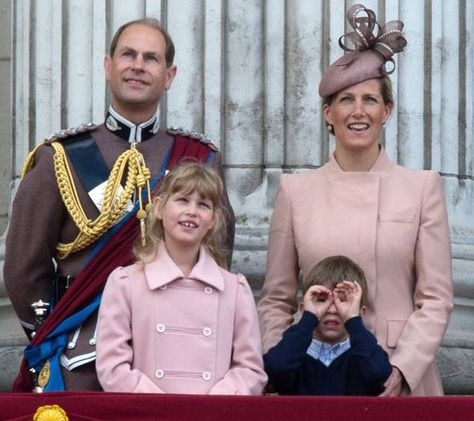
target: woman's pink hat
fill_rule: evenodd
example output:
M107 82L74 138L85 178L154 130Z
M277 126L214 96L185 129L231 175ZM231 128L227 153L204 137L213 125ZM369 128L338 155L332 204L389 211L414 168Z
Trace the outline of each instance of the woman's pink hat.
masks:
M328 67L324 73L319 86L319 93L322 98L335 94L343 89L368 79L379 78L394 71L395 65L392 55L403 50L407 43L402 33L403 22L399 20L391 21L380 27L373 11L360 4L354 4L347 13L347 18L354 31L343 35L339 38L339 45L346 53ZM353 48L346 46L346 39L352 43ZM391 63L391 69L386 68L386 63ZM373 33L377 28L377 36Z

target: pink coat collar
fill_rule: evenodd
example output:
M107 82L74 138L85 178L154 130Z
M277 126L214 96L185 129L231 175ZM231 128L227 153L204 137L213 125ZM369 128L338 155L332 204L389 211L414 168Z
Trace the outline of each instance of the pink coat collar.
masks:
M185 277L182 272L170 257L164 245L160 245L157 254L157 258L150 263L145 264L144 271L148 287L152 290L162 287L171 282ZM224 279L221 270L213 258L206 252L205 248L200 246L199 259L188 278L197 280L209 285L221 291L224 291Z
M394 166L393 162L390 160L385 151L381 146L378 157L371 169L367 172L383 172L388 170ZM347 173L346 171L342 170L336 160L334 153L333 153L328 162L328 169L335 172L340 173Z

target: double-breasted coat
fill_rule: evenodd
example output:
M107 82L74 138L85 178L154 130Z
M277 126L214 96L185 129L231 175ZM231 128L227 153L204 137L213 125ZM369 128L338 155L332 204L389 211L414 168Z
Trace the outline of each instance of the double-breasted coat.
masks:
M206 394L261 394L267 380L263 365L260 330L252 291L243 275L230 273L218 266L201 246L198 262L186 278L167 253L165 247L160 246L156 261L143 265L138 263L112 272L105 287L99 313L98 326L96 366L99 380L105 391L128 392Z
M275 203L270 229L266 278L258 308L265 351L278 342L284 329L291 323L296 307L297 281L300 270L305 277L314 265L324 258L333 255L346 255L360 265L367 277L369 302L365 320L366 327L374 333L379 343L390 355L391 364L400 369L413 395L442 395L441 381L435 363L435 356L444 335L453 304L450 239L446 207L439 175L432 171L410 170L392 163L382 149L372 169L366 172L344 172L333 157L321 168L303 173L282 176Z

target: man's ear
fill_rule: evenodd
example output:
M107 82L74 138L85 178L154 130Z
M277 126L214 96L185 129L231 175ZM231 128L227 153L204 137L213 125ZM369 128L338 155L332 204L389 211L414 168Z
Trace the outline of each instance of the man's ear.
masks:
M169 67L168 67L166 71L166 75L165 90L169 90L176 75L177 71L177 66L173 64Z
M112 62L112 58L108 55L106 55L104 59L104 68L106 80L108 82L110 82L111 78L111 72Z
M362 318L365 314L367 310L367 307L364 305L362 305L360 309L360 315Z
M303 311L305 310L303 301L301 301L299 305L300 314L301 313L305 312Z

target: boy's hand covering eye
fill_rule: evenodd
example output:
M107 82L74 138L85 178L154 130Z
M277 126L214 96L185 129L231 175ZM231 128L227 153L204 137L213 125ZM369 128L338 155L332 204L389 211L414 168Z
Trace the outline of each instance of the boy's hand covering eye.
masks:
M359 284L355 281L354 282L345 280L337 284L334 290L334 301L340 317L344 322L353 317L359 316L360 312L362 293L362 289Z
M316 315L320 319L322 318L334 300L332 291L325 287L321 285L313 285L308 289L303 298L304 309Z

